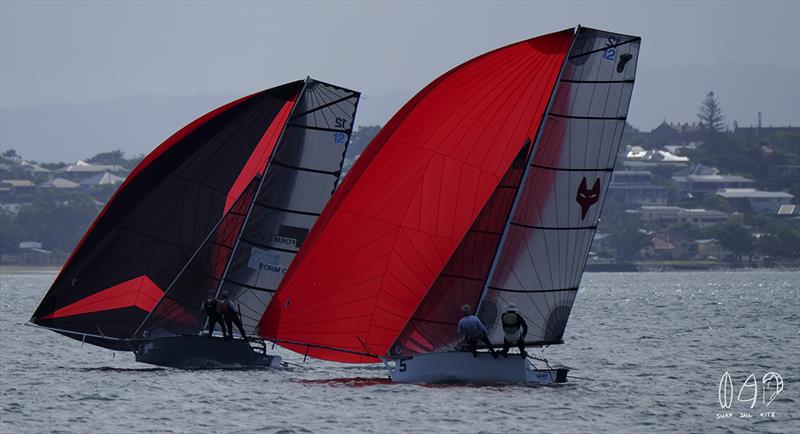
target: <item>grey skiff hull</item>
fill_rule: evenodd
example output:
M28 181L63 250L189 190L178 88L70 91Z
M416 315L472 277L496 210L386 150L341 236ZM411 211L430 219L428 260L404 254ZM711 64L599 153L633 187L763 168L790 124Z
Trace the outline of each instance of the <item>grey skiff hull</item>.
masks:
M241 339L235 339L228 341L218 337L209 338L205 336L174 336L172 337L155 338L138 342L138 346L135 351L136 361L155 365L185 369L221 369L267 367L279 367L281 360L280 356L266 354L264 345L256 345L256 349L248 341Z

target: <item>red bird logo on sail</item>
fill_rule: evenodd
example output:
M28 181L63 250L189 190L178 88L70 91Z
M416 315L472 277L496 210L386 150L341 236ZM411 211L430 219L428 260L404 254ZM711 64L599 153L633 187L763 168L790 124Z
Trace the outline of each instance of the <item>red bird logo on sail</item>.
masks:
M581 182L577 191L576 201L581 207L582 220L584 220L588 212L589 208L599 200L600 190L600 178L596 179L591 189L587 189L587 179L585 176Z

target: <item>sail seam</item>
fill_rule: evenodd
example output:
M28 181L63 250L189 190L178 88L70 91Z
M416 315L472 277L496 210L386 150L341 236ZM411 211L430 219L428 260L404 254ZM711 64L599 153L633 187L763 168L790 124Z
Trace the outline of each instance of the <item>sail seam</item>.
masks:
M636 81L634 79L618 80L599 80L595 81L591 80L582 80L566 79L562 79L561 82L564 83L587 84L632 84Z
M273 160L272 163L278 166L294 170L309 172L334 176L338 177L340 171L328 171L317 169L308 168L297 166L287 164L277 160Z
M618 121L622 120L623 121L627 119L626 116L609 117L595 116L580 116L568 115L550 112L548 115L553 117L570 119L587 120L614 120Z
M297 128L315 130L319 131L332 132L340 132L345 134L350 135L353 129L341 129L321 127L301 125L299 124L287 124L286 127L293 127Z
M544 230L590 230L597 229L597 225L587 226L562 227L548 226L529 225L521 223L511 221L510 224L515 226L527 228L531 229Z
M555 292L576 291L580 288L577 287L564 288L554 289L548 289L526 290L522 289L522 290L489 286L488 288L493 290L505 292L522 293L546 293Z
M483 282L484 279L480 278L473 277L461 275L447 273L443 273L439 275L442 277L446 277L450 278L463 279L467 280Z
M357 96L357 93L352 93L351 95L344 97L338 99L322 105L317 107L295 115L291 118L292 120L306 115L323 109L339 103L347 100Z
M549 166L541 165L533 162L530 166L542 169L549 170L557 171L580 172L613 172L614 168L613 167L605 168L566 168Z
M320 213L303 211L296 210L285 208L268 205L257 202L253 202L258 206L276 211L284 212L302 215L315 216L320 216Z
M613 48L628 44L639 40L642 38L636 37L629 40L615 44L607 45L603 47L590 51L578 54L568 57L569 60L585 56L604 51L610 48Z

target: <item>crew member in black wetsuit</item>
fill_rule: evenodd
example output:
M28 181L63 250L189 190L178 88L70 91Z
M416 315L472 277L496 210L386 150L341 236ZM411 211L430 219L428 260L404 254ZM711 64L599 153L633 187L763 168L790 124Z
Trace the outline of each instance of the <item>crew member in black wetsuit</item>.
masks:
M240 336L244 339L248 338L244 330L240 312L238 308L230 298L228 291L223 291L219 303L219 311L225 321L228 331L227 339L231 339L233 332L233 324L235 324L240 332Z
M525 346L524 342L528 331L528 327L525 321L519 313L517 307L513 303L506 306L502 314L501 318L504 334L504 342L501 354L506 358L512 344L518 347L522 358L526 358Z
M201 310L206 313L208 326L208 337L211 338L216 324L218 322L222 331L223 336L227 336L227 333L223 318L218 308L218 302L215 297L215 290L209 290L207 297L202 303Z

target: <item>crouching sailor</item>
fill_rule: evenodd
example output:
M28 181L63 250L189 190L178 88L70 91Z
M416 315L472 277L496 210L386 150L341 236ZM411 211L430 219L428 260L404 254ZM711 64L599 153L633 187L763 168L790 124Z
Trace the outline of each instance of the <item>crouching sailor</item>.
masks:
M473 357L477 357L477 345L479 340L487 345L493 358L498 358L494 350L491 343L488 338L488 330L482 323L478 317L472 314L471 306L466 304L461 307L463 318L459 321L457 331L459 338L464 339L466 346L472 353Z
M219 323L223 336L227 336L226 330L221 313L219 312L218 303L215 297L215 290L209 290L207 297L202 303L201 310L207 315L208 333L208 337L211 339L216 323Z
M524 341L528 331L528 327L525 321L519 313L517 307L513 303L506 306L502 314L501 318L504 334L504 342L501 354L506 357L511 346L514 345L518 347L522 358L526 357Z
M240 332L240 336L244 339L248 338L244 330L240 312L238 308L230 298L228 291L223 291L219 303L219 311L225 321L228 331L227 339L231 339L233 334L233 324L235 324Z

